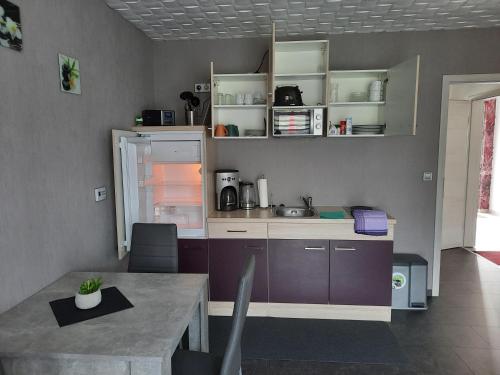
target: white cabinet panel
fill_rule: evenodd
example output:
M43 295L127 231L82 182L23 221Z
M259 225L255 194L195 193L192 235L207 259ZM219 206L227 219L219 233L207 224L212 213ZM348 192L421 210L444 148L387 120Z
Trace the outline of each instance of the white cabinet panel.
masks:
M417 102L418 94L419 72L420 57L418 54L416 57L399 64L388 70L388 81L386 87L386 108L385 112L386 122L386 135L415 135L416 131Z

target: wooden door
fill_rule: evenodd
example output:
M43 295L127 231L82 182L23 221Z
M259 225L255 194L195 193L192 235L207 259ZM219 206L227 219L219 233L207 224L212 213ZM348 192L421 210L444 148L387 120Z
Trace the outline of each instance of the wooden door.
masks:
M466 100L449 100L448 105L448 115L445 166L445 173L443 196L442 239L441 247L444 249L464 246L464 233L466 202L467 194L466 190L468 169L469 151L469 138L471 106L470 102Z
M281 303L302 303L327 304L329 296L329 244L327 240L269 240L269 301Z
M251 301L258 302L268 302L267 253L267 240L263 239L209 239L209 268L210 290L210 299L213 301L230 301L234 302L237 294L239 278L243 271L243 267L247 258L251 254L255 255L256 261L255 273Z
M392 265L393 241L337 241L330 241L330 304L348 305L391 306L392 294Z
M204 239L178 239L178 246L179 273L195 273L208 274L208 240Z
M413 58L395 66L388 70L388 81L386 87L386 101L385 108L386 130L385 135L414 135L416 134L419 74L420 56L418 55Z
M464 242L463 246L470 247L475 247L476 243L477 215L479 207L480 174L481 154L483 139L484 115L484 100L474 100L471 104L470 139L469 152L466 194L465 225Z

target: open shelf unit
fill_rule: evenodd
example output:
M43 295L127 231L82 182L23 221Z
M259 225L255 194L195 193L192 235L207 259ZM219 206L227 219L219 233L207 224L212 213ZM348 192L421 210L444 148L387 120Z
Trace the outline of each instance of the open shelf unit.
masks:
M218 74L214 74L214 66L211 62L211 71L212 133L213 139L264 139L268 137L267 131L268 117L268 101L267 97L268 81L267 73ZM239 136L216 136L216 129L217 125L222 125L226 126L232 124L238 127ZM259 96L264 103L242 104L236 104L236 98L238 94L243 94L248 93L254 97ZM226 96L228 93L231 97L231 104L226 103ZM224 102L220 103L218 94L224 94ZM247 134L252 131L254 135Z
M270 76L269 95L272 108L271 125L273 137L306 137L323 135L328 100L329 40L293 41L276 41L274 25L273 28L270 53ZM301 94L303 106L275 106L275 88L283 86L297 86ZM319 113L312 108L322 108Z
M274 91L277 86L298 86L302 94L302 99L305 106L325 106L328 102L327 91L328 81L327 83L329 55L329 42L325 40L297 41L275 41L273 35L272 46L272 56L271 60L272 82L270 95L272 96L271 102L274 103Z
M276 41L274 24L270 42L269 59L269 73L223 74L214 74L213 62L211 66L212 137L218 139L266 139L271 135L281 137L312 136L305 131L309 123L313 124L310 129L317 137L320 130L329 137L342 138L363 138L399 135L415 135L418 93L420 57L416 56L386 69L342 70L329 70L329 40L288 41ZM280 86L299 86L304 106L275 106L275 89ZM358 128L358 134L346 135L331 134L331 128L350 116L354 126L384 125L384 134L367 134L368 128ZM259 93L259 97L266 98L266 103L248 105L219 103L217 94L221 93L235 95L242 92ZM233 124L238 126L239 136L215 137L215 129L218 124ZM290 112L304 110L314 108L321 108L305 120L303 114L291 114L283 113L276 117L281 123L275 127L275 114L282 110ZM370 85L375 81L382 81L382 95L375 101L370 101ZM305 132L302 134L278 134L292 130ZM248 131L253 131L253 136L249 136ZM315 121L307 121L313 117Z
M388 73L387 69L378 69L376 70L359 70L329 71L329 80L330 100L328 111L328 125L327 136L332 137L344 137L347 135L342 135L332 134L332 127L339 124L341 120L352 117L353 126L368 125L381 125L385 124L385 82L387 81ZM369 96L370 84L374 81L383 81L382 91L383 101L369 101ZM381 134L354 134L353 137L381 136Z

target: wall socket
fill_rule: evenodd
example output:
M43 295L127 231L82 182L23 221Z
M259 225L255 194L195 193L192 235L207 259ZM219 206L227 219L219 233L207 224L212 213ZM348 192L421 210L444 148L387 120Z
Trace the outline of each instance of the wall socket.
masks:
M106 187L100 187L94 189L95 195L95 201L98 202L107 199L107 192Z
M210 83L195 83L194 88L194 92L197 93L206 93L210 92Z

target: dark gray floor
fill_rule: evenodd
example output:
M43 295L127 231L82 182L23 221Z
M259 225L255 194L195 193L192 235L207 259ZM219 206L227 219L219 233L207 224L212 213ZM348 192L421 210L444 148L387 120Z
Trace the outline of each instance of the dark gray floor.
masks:
M442 256L441 281L441 296L430 301L430 309L426 312L415 312L393 311L391 328L411 362L405 366L383 365L358 365L312 362L280 361L267 361L255 360L243 362L243 375L318 375L343 374L392 375L396 374L415 375L445 374L454 375L470 374L481 375L500 375L500 267L479 256L462 249L444 250Z

